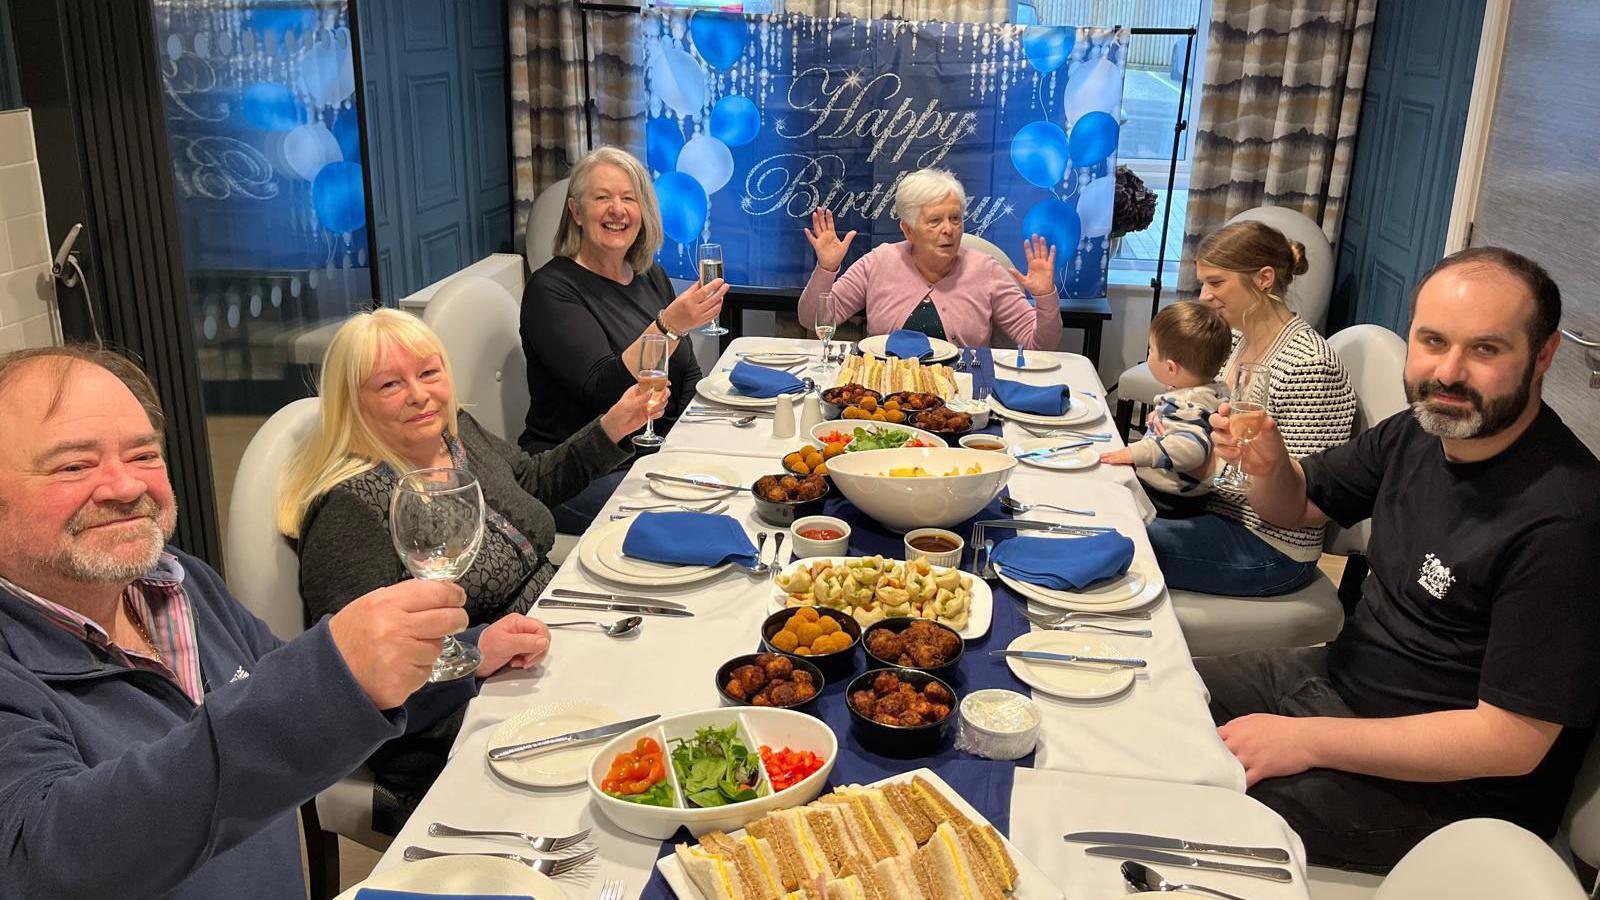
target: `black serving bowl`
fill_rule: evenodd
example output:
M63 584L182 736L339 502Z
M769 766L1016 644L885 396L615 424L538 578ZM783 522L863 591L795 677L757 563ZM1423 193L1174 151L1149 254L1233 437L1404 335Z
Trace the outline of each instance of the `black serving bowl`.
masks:
M813 712L826 682L823 674L819 667L805 658L774 652L773 654L791 663L795 670L809 672L815 691L811 697L803 701L786 705L771 704L768 708L782 708ZM741 700L729 693L726 687L734 671L742 666L754 664L758 666L757 659L765 654L752 653L738 656L724 663L716 672L715 681L719 694L727 705L757 706L752 700Z
M876 667L887 667L910 668L926 672L948 680L956 670L964 654L964 641L956 631L947 625L931 620L912 617L895 617L881 620L867 628L863 634L862 646L866 653L870 665ZM953 657L941 665L925 668L901 663L896 660L879 657L870 650L869 646L872 635L878 631L902 632L919 620L955 636L957 650Z
M757 517L767 524L779 527L790 527L796 519L823 514L825 500L832 489L831 482L823 475L824 492L813 500L776 502L765 499L756 491L753 482L751 492L754 499ZM781 478L787 476L800 477L787 472L762 477Z
M837 420L842 418L844 408L850 404L837 401L841 398L840 385L822 391L819 398L821 410L826 420ZM884 398L880 392L870 389L863 388L864 394L872 396L877 403L881 404Z
M862 627L854 618L845 612L823 607L813 607L821 617L831 618L839 624L841 631L851 636L851 645L846 649L826 654L804 656L777 648L772 644L772 640L800 607L792 607L773 613L767 617L762 627L763 646L774 652L781 653L789 658L806 662L814 666L831 681L838 681L849 676L855 669L856 651L862 640Z
M866 749L877 754L898 758L912 758L930 756L942 746L958 716L959 699L949 684L942 679L923 671L901 667L873 668L852 680L847 687L846 698L856 739ZM885 672L891 672L920 691L928 683L939 683L951 694L950 712L937 722L919 726L888 725L872 720L858 711L851 699L856 692L869 689L876 677Z

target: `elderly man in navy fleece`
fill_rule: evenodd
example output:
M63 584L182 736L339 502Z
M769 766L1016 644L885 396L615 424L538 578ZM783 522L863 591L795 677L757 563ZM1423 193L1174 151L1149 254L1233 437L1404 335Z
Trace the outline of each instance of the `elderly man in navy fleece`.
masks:
M0 882L0 898L304 898L295 809L353 769L382 742L425 724L471 695L472 681L422 690L443 637L465 627L464 594L452 583L409 581L368 593L286 645L232 598L213 569L166 544L177 516L161 445L162 415L153 386L130 361L102 350L63 348L19 353L0 361ZM500 620L479 634L483 677L506 665L528 666L548 649L548 636L518 615Z

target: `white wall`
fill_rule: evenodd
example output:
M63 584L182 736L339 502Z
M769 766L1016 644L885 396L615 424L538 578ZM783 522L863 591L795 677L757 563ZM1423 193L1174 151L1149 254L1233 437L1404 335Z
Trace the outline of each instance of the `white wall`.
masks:
M30 111L19 109L0 112L0 352L60 343L59 330L54 309L54 282L50 275L50 252L45 222L44 206Z

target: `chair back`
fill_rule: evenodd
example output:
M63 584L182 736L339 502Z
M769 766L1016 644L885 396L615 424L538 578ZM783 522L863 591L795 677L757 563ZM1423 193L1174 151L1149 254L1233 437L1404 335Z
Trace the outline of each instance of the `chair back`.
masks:
M530 402L526 363L520 339L520 304L501 285L483 276L459 275L440 287L426 307L423 318L440 339L450 359L457 399L487 431L515 444L522 431Z
M1587 896L1568 866L1551 848L1531 832L1503 820L1480 818L1454 822L1424 839L1399 861L1372 896L1376 900L1578 900Z
M1014 266L1008 255L997 245L986 239L970 233L963 233L961 243L963 247L969 248L989 256L997 260L1004 269L1009 272Z
M1321 333L1326 333L1327 316L1334 278L1334 253L1321 227L1302 213L1287 207L1269 207L1256 208L1240 213L1229 220L1228 224L1248 220L1259 221L1276 229L1304 246L1307 272L1293 278L1286 295L1287 305Z
M1574 787L1565 814L1565 830L1573 855L1592 867L1600 867L1600 732L1597 732L1589 747L1574 783Z
M1402 383L1407 343L1393 332L1376 324L1358 324L1342 330L1328 339L1328 345L1338 357L1346 371L1356 396L1357 408L1353 435L1359 433L1407 407ZM1347 529L1329 525L1323 545L1328 552L1344 555L1364 552L1370 537L1370 521L1364 521Z
M289 541L276 528L276 513L279 479L299 450L307 443L319 423L321 401L313 397L294 401L275 412L251 439L239 463L229 505L224 551L229 590L249 610L265 622L280 639L290 640L305 629L305 609L298 587L298 558Z
M535 272L552 258L554 238L563 212L570 179L563 178L544 189L536 199L532 207L526 227L525 253L529 273Z

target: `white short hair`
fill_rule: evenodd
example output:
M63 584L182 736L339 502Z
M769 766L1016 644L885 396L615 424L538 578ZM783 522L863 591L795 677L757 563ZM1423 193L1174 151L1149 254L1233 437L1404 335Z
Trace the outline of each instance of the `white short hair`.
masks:
M900 181L896 191L894 205L896 215L901 221L913 224L917 222L924 207L932 203L941 202L953 194L964 209L967 197L959 180L949 170L926 168L908 174Z

